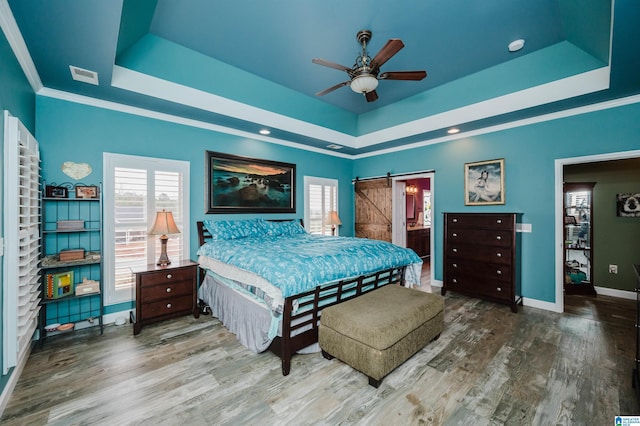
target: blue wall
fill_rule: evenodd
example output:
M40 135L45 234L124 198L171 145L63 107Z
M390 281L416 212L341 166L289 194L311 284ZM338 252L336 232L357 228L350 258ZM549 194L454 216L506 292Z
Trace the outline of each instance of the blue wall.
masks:
M0 130L0 152L4 153L4 110L8 110L12 116L19 118L30 131L34 134L35 120L35 96L2 31L0 31ZM3 315L3 273L2 262L0 262L0 365L2 364L3 348L3 330L1 326ZM3 175L4 171L0 169L0 235L4 236L3 224L4 220L3 214L4 210ZM0 375L0 393L3 391L13 371L12 369L7 375Z
M70 180L61 171L60 165L65 161L86 162L92 166L94 172L82 181L90 184L102 181L102 152L176 159L190 162L191 186L191 256L195 254L197 247L196 221L208 218L228 218L234 215L205 215L204 187L205 175L205 151L207 150L296 164L296 214L280 215L276 217L302 218L304 213L303 179L304 175L338 179L340 183L339 192L340 216L345 223L353 223L353 190L351 184L352 160L316 153L252 139L229 135L216 132L69 102L46 97L37 96L37 128L36 137L40 144L43 167L42 174L45 181L58 183ZM341 231L343 235L352 235L352 227L345 227ZM235 215L235 217L250 218L257 215Z
M540 123L384 155L360 159L354 161L354 174L361 177L435 169L434 205L435 237L435 279L442 279L443 212L485 212L494 211L523 213L522 222L532 224L533 233L523 233L522 258L522 292L524 297L555 303L555 246L554 223L555 159L640 149L640 103ZM463 171L465 163L499 158L505 158L505 176L506 204L498 206L465 207L463 194L464 188Z

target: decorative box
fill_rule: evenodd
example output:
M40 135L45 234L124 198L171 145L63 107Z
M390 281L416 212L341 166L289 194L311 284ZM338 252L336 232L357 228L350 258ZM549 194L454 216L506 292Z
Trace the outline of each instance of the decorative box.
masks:
M84 220L60 220L62 221L57 221L57 230L79 230L84 229Z
M94 280L89 280L83 277L83 282L77 285L75 292L76 296L98 293L100 293L99 282Z
M80 260L84 259L84 255L85 253L84 249L70 249L68 250L61 250L59 253L59 260L61 261L65 261Z

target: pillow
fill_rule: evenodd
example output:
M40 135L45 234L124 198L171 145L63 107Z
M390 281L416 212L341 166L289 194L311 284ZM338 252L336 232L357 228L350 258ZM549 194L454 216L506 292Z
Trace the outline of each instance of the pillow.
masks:
M288 235L305 234L306 230L303 228L298 220L293 220L289 221L280 221L276 222L272 221L264 221L264 225L266 230L266 234L271 236Z
M220 220L222 221L206 220L202 222L211 235L211 240L229 240L249 237L264 236L266 233L264 225L264 219L252 219L248 220Z

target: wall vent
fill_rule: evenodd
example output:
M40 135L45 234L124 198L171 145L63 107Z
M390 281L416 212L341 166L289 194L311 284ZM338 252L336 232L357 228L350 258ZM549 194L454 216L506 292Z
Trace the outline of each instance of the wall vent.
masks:
M69 66L71 72L72 78L77 81L83 82L95 85L99 84L97 72L92 71L85 69L73 66Z
M336 144L331 144L327 146L327 148L337 150L342 148L344 147Z

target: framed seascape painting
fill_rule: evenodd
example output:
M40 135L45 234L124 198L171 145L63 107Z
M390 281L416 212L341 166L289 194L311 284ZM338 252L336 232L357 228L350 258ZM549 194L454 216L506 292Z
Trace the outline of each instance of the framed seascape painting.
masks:
M504 165L504 159L498 159L471 163L466 163L464 168L465 196L465 205L492 205L505 204Z
M206 151L206 213L295 213L295 164L271 161Z

